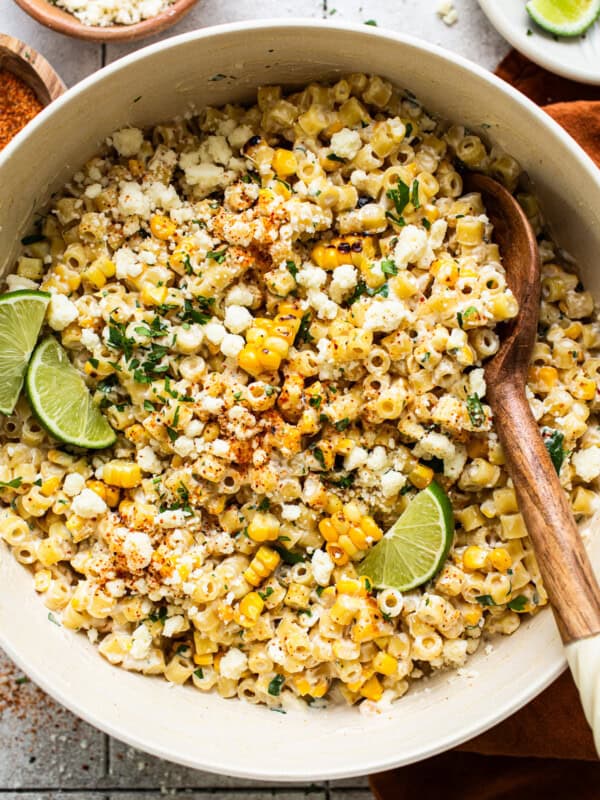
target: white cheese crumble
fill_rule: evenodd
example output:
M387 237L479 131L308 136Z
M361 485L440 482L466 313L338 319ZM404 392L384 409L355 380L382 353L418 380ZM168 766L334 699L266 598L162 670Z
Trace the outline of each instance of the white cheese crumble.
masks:
M435 11L441 18L444 23L449 26L455 24L458 20L458 13L454 5L452 0L440 0Z
M108 507L102 498L95 492L85 487L73 500L71 506L74 513L84 518L93 518L101 515L106 512Z
M139 531L130 531L126 537L123 544L123 552L126 558L128 567L132 572L141 570L149 565L153 554L153 549L150 537L146 533Z
M246 655L238 648L231 648L223 657L220 662L220 673L223 677L231 679L238 680L247 668L248 660Z
M64 295L60 294L53 294L48 309L48 323L50 327L57 331L62 331L78 317L78 311L76 305Z
M123 25L131 25L156 16L167 9L174 0L56 0L56 5L77 17L82 22L86 25L97 27L106 27L114 24ZM120 154L126 156L135 154L137 150L131 151L126 139L125 150L119 150ZM126 133L130 130L134 131L138 129L125 129L119 133Z

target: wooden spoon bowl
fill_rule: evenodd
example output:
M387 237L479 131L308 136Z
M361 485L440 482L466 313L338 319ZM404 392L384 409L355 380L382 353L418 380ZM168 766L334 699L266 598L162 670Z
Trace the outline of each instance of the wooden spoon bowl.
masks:
M33 90L38 100L44 107L57 98L66 91L65 85L59 76L47 60L28 45L18 39L0 33L0 69L10 72L20 79Z
M176 0L169 7L159 14L151 18L129 25L116 25L103 27L86 25L73 15L63 9L53 5L47 0L14 0L18 5L28 14L38 22L55 31L76 38L100 42L132 41L148 37L159 33L172 26L191 10L198 0Z

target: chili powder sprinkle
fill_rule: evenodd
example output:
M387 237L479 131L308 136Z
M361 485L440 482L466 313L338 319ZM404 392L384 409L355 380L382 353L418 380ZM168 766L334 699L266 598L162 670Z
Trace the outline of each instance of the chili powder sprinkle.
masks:
M19 78L7 70L0 70L0 149L1 151L19 131L42 110L43 106L38 100L33 90L29 87Z

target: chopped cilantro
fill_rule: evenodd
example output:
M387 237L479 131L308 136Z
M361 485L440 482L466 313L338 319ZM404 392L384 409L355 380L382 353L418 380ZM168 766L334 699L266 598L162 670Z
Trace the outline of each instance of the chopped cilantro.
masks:
M412 184L411 191L411 202L415 210L420 208L419 195L419 181L415 179Z
M398 275L398 270L395 263L390 259L385 259L381 261L381 271L386 275Z
M8 488L15 489L20 487L22 483L22 477L17 477L10 481L6 482L0 481L0 488Z
M46 241L46 237L41 234L32 234L27 236L26 236L21 239L21 244L26 246L44 241Z
M367 20L363 23L366 25L377 27L378 25L377 21L373 19L368 19L370 20Z
M335 422L335 427L338 431L342 432L346 430L350 426L351 420L347 417L345 417Z
M397 215L400 219L403 212L410 200L410 187L400 179L398 179L396 188L392 188L385 193L387 197L392 200Z
M274 592L274 591L273 587L269 586L267 587L266 587L264 592L260 591L258 591L258 593L260 597L263 601L270 597Z
M519 595L512 599L507 603L507 607L512 610L518 612L523 612L528 603L528 598L523 595Z
M422 218L422 220L421 221L426 230L430 230L431 226L431 224L427 218Z
M200 680L204 679L204 674L202 668L198 667L193 673L195 677L196 677Z
M270 682L268 688L268 693L272 696L279 696L283 685L285 682L285 676L280 674L276 674L274 678Z
M326 470L324 455L321 449L317 447L315 447L312 452L315 458L324 470L325 468Z
M224 262L226 254L228 248L227 246L219 251L210 251L206 254L207 259L214 260L217 264L221 264Z
M483 595L475 596L475 600L482 605L488 607L497 605L496 604L492 597L488 594Z
M322 401L322 397L318 395L315 395L309 398L309 405L315 409L319 409L321 405Z
M297 347L303 342L310 343L314 339L309 330L311 322L311 315L308 311L303 314L299 328L294 341L294 346Z
M291 260L287 260L286 263L286 268L295 280L298 272L298 268L295 263L295 262Z
M564 459L567 453L563 446L564 440L564 434L557 430L546 427L542 429L542 435L544 439L544 443L549 454L557 474L560 472Z
M330 153L325 157L329 160L341 163L346 163L346 159L338 156L334 153Z
M146 411L153 412L155 411L155 408L153 404L148 400L144 400L144 408Z
M478 395L474 393L474 394L468 396L466 400L468 414L472 425L476 427L481 427L485 422L485 413L480 399Z
M258 512L265 512L269 510L270 508L270 500L266 497L264 497L260 502L257 507Z

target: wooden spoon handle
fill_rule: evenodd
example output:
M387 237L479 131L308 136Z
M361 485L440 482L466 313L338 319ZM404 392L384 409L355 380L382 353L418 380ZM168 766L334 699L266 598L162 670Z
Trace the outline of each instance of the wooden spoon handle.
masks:
M550 599L561 636L565 644L600 633L600 590L567 500L526 398L524 388L510 381L498 384L489 383L487 395L496 419L496 428L502 444L509 473L513 481L522 514L535 549L536 558Z

